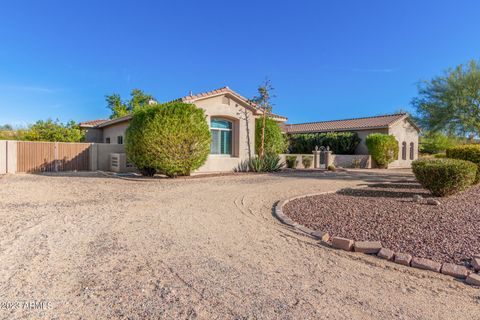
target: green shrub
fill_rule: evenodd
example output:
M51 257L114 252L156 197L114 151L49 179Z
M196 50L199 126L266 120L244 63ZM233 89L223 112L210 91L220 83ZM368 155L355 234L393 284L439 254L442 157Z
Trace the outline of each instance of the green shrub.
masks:
M289 136L289 152L293 154L308 154L315 150L316 146L320 147L322 146L327 147L327 145L334 154L353 154L360 141L357 133L353 132L331 132L327 133L301 134L294 134Z
M310 168L312 164L313 160L313 156L302 156L302 163L305 169L306 168Z
M286 158L286 164L287 168L291 168L294 169L297 167L298 163L297 157L295 156L287 155Z
M461 144L461 139L456 137L450 136L437 132L427 132L420 137L419 146L421 153L433 154L444 153L448 149L457 145Z
M390 135L378 133L371 133L366 138L366 144L368 148L370 154L380 168L387 168L388 164L392 162L398 158L399 147L397 141L393 135Z
M275 172L280 170L283 165L280 161L280 157L277 155L265 155L263 158L257 157L252 158L241 163L238 166L234 171L237 172Z
M134 112L126 133L126 152L129 160L144 174L151 174L153 170L171 177L187 175L204 164L210 152L210 143L211 139L209 127L203 110L194 105L180 102L170 102L172 103L161 104L140 108Z
M473 184L477 171L477 167L474 163L467 161L455 159L425 159L412 162L412 168L416 178L424 188L430 191L435 196L439 196L441 197L450 195L466 189Z
M439 154L434 154L433 157L439 159L443 158L447 158L446 154L444 153L437 153Z
M446 156L449 158L459 159L469 161L474 163L478 166L477 175L474 183L476 184L480 182L480 145L475 145L471 144L467 145L458 146L447 149Z
M278 124L278 122L270 118L266 118L265 127L265 132L264 147L265 155L277 155L285 152L287 147L286 139L283 133ZM262 119L256 119L255 138L255 149L257 154L260 154L261 143L262 125Z

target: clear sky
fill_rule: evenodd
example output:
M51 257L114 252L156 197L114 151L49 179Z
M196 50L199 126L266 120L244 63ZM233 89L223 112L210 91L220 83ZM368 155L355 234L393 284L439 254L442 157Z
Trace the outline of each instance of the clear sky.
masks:
M255 95L257 86L267 76L271 79L276 93L274 112L287 116L292 123L382 114L410 108L410 101L415 96L417 82L442 73L444 69L480 57L480 1L411 0L407 1L370 0L330 1L208 1L120 1L27 1L3 1L0 5L0 123L23 125L47 118L81 121L108 117L104 96L117 91L126 99L131 89L139 88L153 95L161 102L187 95L190 90L196 93L227 85L247 97Z

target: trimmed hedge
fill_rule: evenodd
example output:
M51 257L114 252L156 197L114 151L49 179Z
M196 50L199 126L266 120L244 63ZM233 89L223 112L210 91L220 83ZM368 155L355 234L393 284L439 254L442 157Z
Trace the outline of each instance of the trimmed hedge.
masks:
M310 168L312 164L313 160L313 156L302 156L302 163L305 169L306 168Z
M181 102L164 103L137 109L134 113L126 132L126 151L128 159L145 175L152 175L156 172L172 177L188 175L205 163L210 152L210 145L211 139L210 130L203 110L194 105Z
M296 154L309 154L313 152L316 146L320 147L322 146L327 147L327 145L334 154L354 154L356 148L360 142L357 132L330 132L328 133L302 134L293 134L289 136L289 153Z
M469 144L471 145L466 145L458 146L447 149L446 154L447 158L459 159L469 161L475 163L478 167L476 178L474 183L476 184L480 182L480 145L475 145Z
M285 152L287 148L286 140L284 135L278 124L278 122L270 118L266 118L264 146L265 155L277 155ZM261 143L262 123L262 118L256 119L255 138L255 149L257 154L260 154Z
M380 168L387 168L388 164L392 162L398 158L399 147L398 142L393 135L384 134L380 133L371 133L366 138L366 144L370 154L374 160Z
M287 155L286 158L286 164L287 168L291 168L296 169L296 168L298 164L297 156L293 155Z
M477 167L474 163L467 161L455 159L425 159L412 162L412 169L416 178L424 188L430 191L433 195L442 197L454 194L467 188L473 184L477 171Z

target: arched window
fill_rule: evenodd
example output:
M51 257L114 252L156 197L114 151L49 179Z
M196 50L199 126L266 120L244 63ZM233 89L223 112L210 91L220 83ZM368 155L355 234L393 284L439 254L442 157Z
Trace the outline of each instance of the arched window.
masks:
M232 154L232 129L233 127L232 122L224 119L212 118L210 127L212 139L211 144L211 154L230 155Z
M410 160L414 160L414 142L411 142L410 145Z
M402 145L402 160L406 160L407 158L407 146L406 142L403 142Z

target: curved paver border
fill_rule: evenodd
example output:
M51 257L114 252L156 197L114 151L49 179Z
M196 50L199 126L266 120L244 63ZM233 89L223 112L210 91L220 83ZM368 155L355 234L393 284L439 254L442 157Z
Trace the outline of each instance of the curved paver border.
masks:
M352 252L352 251L359 252L366 254L374 254L379 258L409 267L441 273L459 279L464 279L468 284L480 286L480 273L476 273L463 266L451 263L439 263L426 258L415 257L405 253L398 252L396 253L389 249L382 247L380 241L353 241L355 240L339 237L333 237L330 239L328 232L321 230L314 230L295 222L283 213L283 207L288 203L295 200L315 196L337 193L338 189L334 191L330 191L297 196L279 201L276 205L274 211L275 216L283 223L312 237L321 240L321 242L331 247L342 250ZM475 256L471 260L480 262L480 256ZM362 188L367 186L361 186L355 188Z

